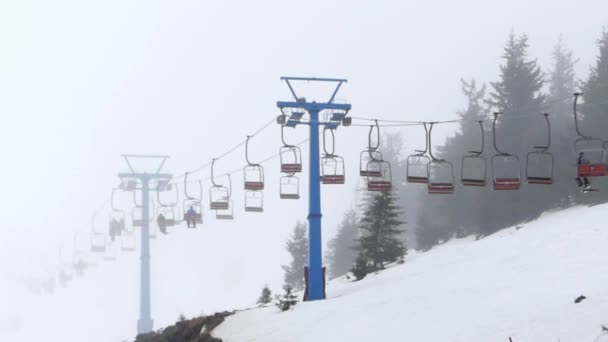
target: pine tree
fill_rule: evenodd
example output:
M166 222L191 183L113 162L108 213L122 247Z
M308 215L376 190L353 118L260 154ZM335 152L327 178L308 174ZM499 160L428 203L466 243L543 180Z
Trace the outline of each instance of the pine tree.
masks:
M362 255L360 255L362 254L358 255L354 264L351 269L351 271L357 281L362 279L371 271L368 260Z
M304 288L304 269L308 263L308 248L307 227L305 223L297 222L292 233L291 238L287 241L286 246L287 251L291 254L292 259L290 264L282 266L284 273L284 282L296 289L300 290Z
M358 234L356 215L355 210L349 210L344 215L336 235L328 244L328 254L329 270L331 277L337 277L347 273L351 267L356 258L355 244Z
M608 124L608 30L605 29L602 33L601 38L596 42L599 50L595 65L591 68L589 76L582 84L582 90L584 93L584 105L580 108L585 116L585 127L588 128L588 134L604 138L608 135L605 131L605 128Z
M272 300L272 293L268 286L269 285L265 285L259 298L257 301L257 305L258 304L261 306L263 306L271 302Z
M562 36L560 34L558 41L553 50L552 56L553 62L553 68L548 79L549 85L549 91L548 98L550 102L557 102L570 104L573 94L576 90L576 84L574 66L577 61L573 56L573 53L565 47Z
M506 115L515 115L522 112L533 113L539 113L546 95L540 93L544 83L543 74L535 59L531 61L528 57L528 50L529 46L527 34L516 37L515 33L511 32L506 45L503 56L504 62L500 67L500 81L490 83L495 91L490 94L491 98L490 103Z
M367 202L366 208L360 221L359 226L362 232L362 236L357 241L357 247L358 255L366 260L369 260L372 271L383 269L385 264L396 261L401 257L406 254L406 247L399 237L403 230L399 228L404 222L400 220L400 209L395 205L396 199L395 194L391 191L378 194L372 195Z
M602 32L600 39L596 42L599 52L597 56L596 62L591 68L589 76L581 85L581 89L583 93L583 103L579 105L579 113L583 113L583 118L580 127L584 134L594 137L601 138L605 140L608 136L605 129L608 125L608 28L605 28ZM585 196L581 194L577 194L577 203L593 204L602 203L608 201L608 193L601 191L592 196ZM592 186L601 188L605 185L597 183L605 183L604 177L599 177L592 180Z
M528 37L524 34L518 37L512 32L507 41L504 51L499 80L491 83L493 90L490 94L490 103L495 110L503 113L496 128L497 144L501 150L519 158L519 162L512 159L494 168L489 164L490 180L493 172L515 178L519 171L524 177L526 165L525 159L527 154L533 147L546 143L546 126L542 114L544 110L543 105L546 95L542 93L543 83L543 74L536 60L528 57ZM486 192L478 203L479 220L484 223L479 232L482 235L490 234L500 229L536 218L551 205L547 200L550 187L524 187L518 191L502 191Z
M478 232L480 224L478 214L477 203L484 194L482 189L472 189L460 188L453 196L442 196L426 195L422 196L423 205L416 211L417 215L416 233L417 249L427 250L441 241L445 241L453 237L459 237ZM480 130L478 121L487 118L488 109L485 103L486 85L478 85L474 79L468 80L461 79L461 90L466 99L467 106L456 114L462 118L459 129L452 136L447 138L444 146L439 147L438 157L449 161L453 164L456 183L462 175L459 171L463 169L467 178L483 176L483 162L480 158L477 163L468 164L462 169L462 157L470 151L481 151L481 134L486 135L484 152L483 157L487 157L491 152L487 145L489 133ZM484 129L487 131L489 125L485 124Z
M547 200L555 207L564 209L574 204L574 200L580 196L579 189L573 181L575 169L573 163L575 159L574 142L576 137L572 112L572 103L573 93L577 91L577 84L574 66L577 61L573 56L572 51L568 50L560 35L552 53L553 65L548 78L549 83L548 106L550 115L552 142L550 150L553 154L554 160L554 183L549 191Z
M292 286L289 285L285 285L284 288L285 293L281 296L277 295L275 298L276 300L275 305L282 311L286 311L297 304L297 298L295 294L293 294L293 290Z

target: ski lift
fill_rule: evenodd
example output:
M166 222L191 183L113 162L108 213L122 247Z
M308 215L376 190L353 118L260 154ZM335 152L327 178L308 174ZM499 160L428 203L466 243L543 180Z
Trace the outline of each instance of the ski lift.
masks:
M202 185L201 181L198 181L199 187L199 194L198 198L190 196L188 192L188 177L189 173L185 173L184 182L184 194L185 198L183 202L184 221L188 221L188 218L196 224L202 224L202 200L203 192ZM191 207L194 213L188 213ZM189 218L189 215L194 216Z
M299 181L298 177L297 177L292 174L284 176L280 178L280 199L300 199L299 188Z
M427 164L428 184L428 194L452 194L454 191L454 172L452 163L444 159L437 159L432 153L432 149L431 136L434 123L430 123L430 128L428 134L428 148L431 161Z
M132 209L132 225L135 227L143 227L144 225L145 219L143 216L143 211L142 207L137 206ZM148 216L148 221L150 221L150 219Z
M134 229L127 229L123 235L121 237L121 250L124 252L132 252L136 251L136 238Z
M92 222L91 245L91 252L98 253L104 253L106 250L107 239L105 234L100 232L96 231L95 226L95 221L96 213L94 213L92 217Z
M287 144L284 138L284 124L281 127L281 138L283 145L280 150L280 154L281 172L291 174L298 173L302 171L302 164L301 151L299 147L294 145Z
M262 212L264 211L263 204L263 192L261 191L246 191L245 194L245 211L248 212Z
M469 155L465 155L462 159L461 168L461 183L465 186L472 186L483 187L486 185L487 171L487 163L485 158L481 156L483 154L485 142L485 133L483 127L483 121L479 119L478 123L480 128L481 138L481 147L479 151L468 151Z
M214 174L214 164L216 159L213 159L211 167L211 178L212 186L209 191L210 195L210 210L225 210L229 209L230 205L231 187L230 174L228 177L230 187L228 187L215 183Z
M68 282L72 280L74 277L74 272L72 263L65 260L65 259L62 252L62 247L60 247L59 252L59 266L58 277L61 284L64 285Z
M168 189L172 189L172 187L166 187L157 188L157 201L158 205L156 209L156 213L155 217L158 218L162 213L164 220L165 226L169 227L177 225L179 223L179 219L177 217L176 211L179 201L179 194L177 188L175 188L175 201L169 203L163 202L160 195L162 190L167 191Z
M406 181L412 183L421 183L426 184L429 180L429 173L428 165L431 160L426 154L429 149L428 138L428 133L427 124L423 122L423 126L425 130L425 150L416 150L417 153L408 156L407 161L407 165L406 170L407 176Z
M119 234L125 230L126 220L126 215L124 211L117 208L114 201L114 196L116 188L114 188L111 195L110 202L110 209L111 209L109 217L109 229L111 232L115 232Z
M373 159L368 164L368 170L374 170L373 175L368 175L367 180L367 187L369 191L377 191L384 192L392 190L392 181L391 166L389 162L382 160L377 160Z
M582 93L575 93L573 109L575 121L575 129L578 136L577 140L575 142L575 149L578 162L577 171L578 177L587 177L608 176L608 163L606 157L606 148L605 143L601 139L583 135L580 130L578 125L577 102Z
M370 152L370 160L367 165L367 187L368 191L377 191L384 192L392 190L392 176L390 163L381 159L376 159L372 153ZM380 144L379 136L380 136L378 124L376 120L376 127L378 136L378 140L375 149L378 149ZM371 152L371 135L372 129L370 129L369 140L368 147L369 145Z
M382 152L378 151L380 140L379 127L377 121L375 125L370 125L370 129L368 135L368 148L361 152L360 157L360 176L365 177L372 176L377 177L381 176L380 170L378 169L369 168L369 162L373 160L383 160ZM377 136L376 145L372 146L371 142L374 128L378 129L377 130ZM379 165L372 164L372 167Z
M519 190L521 185L521 174L520 161L517 156L502 151L497 147L496 130L496 124L498 116L502 113L494 112L493 129L493 140L496 153L492 158L493 184L494 190Z
M545 112L544 116L547 128L547 145L534 146L535 151L532 151L527 154L526 161L526 179L528 184L532 184L549 185L553 184L553 171L554 159L552 154L546 151L550 148L551 142L551 128L549 118L548 119L549 114Z
M79 232L76 232L73 237L73 246L72 265L76 275L81 276L89 265L89 263L87 259L87 255L84 249L82 249L78 241Z
M216 210L216 219L221 220L233 220L234 218L233 202L231 198L228 201L228 207L225 209L220 209Z
M324 184L345 184L345 176L344 159L341 157L335 154L335 137L333 129L329 129L326 128L323 132L323 146L325 154L321 159L321 182ZM325 134L328 129L331 134L332 138L332 151L333 152L329 153L326 147L326 143Z
M244 189L247 190L258 191L264 189L264 172L263 167L259 164L255 164L250 162L248 153L249 149L248 147L249 145L250 136L247 136L245 148L246 154L245 154L247 165L243 168L244 182Z

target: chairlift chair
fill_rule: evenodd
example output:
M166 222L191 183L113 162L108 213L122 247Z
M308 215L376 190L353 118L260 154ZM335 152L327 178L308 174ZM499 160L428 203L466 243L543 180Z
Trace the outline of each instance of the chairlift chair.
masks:
M230 198L228 202L228 207L225 209L220 209L216 210L216 219L221 220L233 220L234 218L233 202Z
M361 152L360 157L360 176L365 177L382 177L381 171L378 164L372 164L370 169L370 162L374 160L383 160L382 152L378 151L380 140L379 125L376 119L375 125L371 125L368 134L368 145L366 149ZM372 143L372 137L375 128L376 130L376 143L374 146Z
M452 194L454 191L454 172L452 163L444 159L437 159L432 153L432 145L431 136L434 123L431 123L428 135L429 154L432 160L427 164L428 186L428 194Z
M120 209L116 207L114 200L114 193L118 189L114 188L111 195L110 202L109 226L109 231L114 231L121 232L125 230L126 220L126 216L125 211Z
M264 189L264 173L262 165L250 164L252 165L246 165L243 170L244 178L244 189L247 190L258 191Z
M106 249L107 239L105 234L96 230L95 218L97 213L94 213L92 217L91 236L91 252L98 253L103 253Z
M146 218L143 217L143 211L141 207L134 207L132 210L132 225L135 227L143 227ZM149 221L150 219L148 216L147 220Z
M136 251L136 238L135 233L133 229L129 230L126 230L124 234L121 237L121 250L124 252L132 252Z
M371 160L368 164L368 170L375 170L371 174L367 176L367 187L368 191L373 191L386 192L392 190L392 179L391 166L389 162L382 160Z
M264 195L262 191L245 191L245 211L248 212L260 212L260 213L264 211L263 202L263 197Z
M499 113L494 113L493 130L494 147L497 153L491 158L493 177L493 190L519 190L521 186L521 166L518 156L507 153L500 150L497 145L496 132L496 124Z
M198 181L199 187L199 197L192 197L188 192L188 173L186 173L184 179L184 195L185 199L182 203L183 207L183 220L188 221L189 219L197 224L202 224L202 200L203 192L202 185L201 181ZM193 211L193 215L188 213L191 207ZM190 214L193 217L189 217Z
M283 173L292 174L302 172L302 162L301 151L299 147L294 145L287 144L284 138L284 129L285 125L281 125L281 138L283 145L280 150L279 157L280 155L281 171Z
M426 123L422 123L425 130L425 150L416 150L416 153L409 156L406 161L406 178L407 182L412 183L418 183L427 184L429 180L428 165L432 159L426 154L429 149L428 138L428 131Z
M365 177L372 176L376 176L376 177L380 176L380 170L368 169L369 162L373 159L379 160L383 160L382 152L378 151L366 149L366 150L362 151L360 155L360 176Z
M216 184L214 176L214 164L216 159L213 159L211 167L211 178L212 186L209 191L210 201L210 210L228 210L230 206L231 189L231 185L229 187L222 185ZM231 180L230 175L227 175L229 184L231 184Z
M299 189L299 178L291 174L281 177L280 182L280 198L283 199L296 199L296 200L300 198Z
M342 157L335 155L327 155L322 157L321 164L321 180L323 184L345 184L345 173L344 160Z
M156 207L156 213L155 218L158 219L158 217L162 214L164 218L165 226L170 227L177 225L179 223L179 219L177 217L176 211L176 207L174 206L160 205Z
M463 186L486 187L487 171L487 160L482 156L485 146L485 133L483 127L483 121L479 119L478 123L480 128L481 138L481 147L479 151L468 151L469 155L463 156L461 163L461 182Z
M429 176L428 183L428 194L452 194L455 188L454 179L453 164L446 160L432 160L428 165L428 172Z
M73 263L70 261L65 260L67 259L63 254L63 247L59 247L59 254L58 258L59 266L58 264L59 270L58 272L59 280L64 283L73 279L74 275Z
M93 232L91 236L91 252L98 253L104 253L106 250L106 235L104 234Z
M550 124L548 116L549 114L545 113L544 115L547 127L548 136L546 145L540 146L534 146L535 151L528 152L526 159L526 180L528 184L549 185L553 184L553 173L554 159L552 154L546 151L550 148L551 140L551 135Z
M301 151L298 146L283 146L280 150L281 173L298 173L302 171Z
M219 185L214 185L209 189L210 197L210 210L225 210L229 208L230 195L230 191L227 187Z
M253 163L249 160L249 141L251 137L247 136L245 147L245 157L247 164L243 169L244 181L244 189L249 190L256 191L264 189L264 171L263 167L259 164Z
M323 132L323 143L324 155L321 159L321 180L322 184L345 184L345 176L344 159L341 157L335 154L335 140L334 129L326 128ZM326 142L326 133L328 130L331 134L331 152L328 150Z
M578 138L575 142L576 159L581 161L579 163L578 161L577 172L578 177L591 177L608 176L608 165L606 149L606 145L603 140L582 134L579 128L578 123L577 102L582 93L575 93L573 108L575 123L575 128Z

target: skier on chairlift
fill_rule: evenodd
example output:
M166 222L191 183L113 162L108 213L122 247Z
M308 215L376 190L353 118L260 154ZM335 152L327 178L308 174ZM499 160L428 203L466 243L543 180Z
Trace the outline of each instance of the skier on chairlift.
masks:
M192 206L190 206L185 216L188 228L196 228L196 213Z
M167 234L166 225L166 219L162 213L160 213L157 218L157 224L159 229L161 233L166 234Z
M588 177L577 177L576 179L578 184L581 191L581 192L585 192L589 190L590 190L590 182ZM578 165L580 165L589 164L589 160L585 158L584 153L585 152L580 152L578 156L578 162L577 160Z

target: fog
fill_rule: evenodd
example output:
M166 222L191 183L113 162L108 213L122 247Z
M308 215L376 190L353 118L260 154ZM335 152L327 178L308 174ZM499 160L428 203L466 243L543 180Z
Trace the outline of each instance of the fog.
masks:
M510 31L530 34L530 53L546 71L551 67L551 52L560 34L577 57L576 76L585 77L596 56L595 42L607 20L608 2L597 0L573 2L561 1L260 1L54 1L2 0L0 6L0 143L2 191L0 197L0 291L0 335L15 341L34 336L41 320L54 319L31 312L35 309L62 317L73 317L73 307L79 307L82 319L91 313L107 319L94 325L124 339L134 338L137 315L138 256L132 255L107 264L55 291L54 300L28 291L29 280L56 274L60 251L69 259L73 252L75 234L86 249L92 214L98 211L104 225L111 190L118 185L117 172L126 171L122 153L170 154L164 170L177 176L201 166L238 144L279 114L275 101L291 99L281 76L337 77L349 79L337 97L352 104L352 116L400 120L447 120L466 104L460 90L460 78L473 78L485 83L496 80L505 41ZM278 200L278 161L265 163L268 185L264 213L256 216L242 213L242 191L235 191L235 221L219 223L207 214L203 227L192 233L184 230L159 237L152 246L153 280L165 283L153 296L153 317L157 318L156 329L171 322L179 312L198 313L240 307L252 303L265 281L278 289L282 280L281 264L289 260L283 245L295 222L307 217L307 195L296 203ZM338 130L337 151L347 159L347 184L337 188L323 187L323 241L332 237L343 213L358 201L358 153L368 144L365 127L345 127ZM251 141L251 158L258 161L277 153L281 145L279 125L272 125ZM95 300L74 304L83 298L100 296L99 291L119 290L128 287L119 304L95 306ZM242 147L218 162L216 172L225 174L246 164ZM75 321L55 319L55 336L65 341L83 340L69 328ZM423 130L403 128L406 152L420 147ZM296 91L309 98L327 99L331 94L310 84L296 84ZM206 281L193 290L187 281L174 285L168 279L198 272ZM456 127L443 126L437 129L434 141L439 145ZM288 140L298 142L307 137L307 129L289 130ZM208 179L208 167L192 175L192 179ZM161 278L155 278L155 265L165 268ZM181 260L183 265L162 265L167 260ZM232 179L238 189L242 175L235 174ZM186 294L201 293L194 304ZM121 323L111 318L119 311ZM305 166L309 153L303 147ZM188 248L197 248L196 254L188 254ZM93 330L87 341L96 341Z

